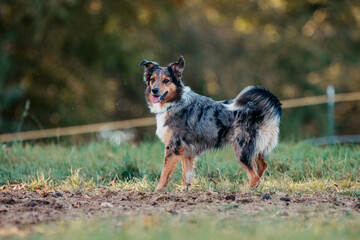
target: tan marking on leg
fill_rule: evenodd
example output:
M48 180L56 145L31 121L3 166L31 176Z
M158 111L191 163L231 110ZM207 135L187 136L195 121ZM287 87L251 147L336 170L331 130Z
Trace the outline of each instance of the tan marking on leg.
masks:
M259 154L257 158L256 159L257 168L257 172L260 178L262 177L265 171L266 170L268 165L263 155Z
M168 129L164 135L163 140L164 143L166 147L168 146L172 137L173 133L171 129Z
M236 147L235 145L234 150L235 154L237 158L237 159L244 170L246 171L248 179L249 179L249 186L250 188L255 187L258 185L260 178L257 172L255 171L253 162L252 160L251 166L250 168L244 164L240 161L239 161L241 154L241 149L238 149L237 145Z
M255 170L253 164L252 165L251 169L242 163L240 161L240 164L246 172L249 180L249 186L250 188L255 187L258 185L260 178L258 174Z
M161 175L160 180L155 190L156 191L161 190L165 187L166 187L169 181L169 178L170 176L173 172L174 171L177 164L177 163L182 156L177 155L174 155L167 157L165 155L164 164Z

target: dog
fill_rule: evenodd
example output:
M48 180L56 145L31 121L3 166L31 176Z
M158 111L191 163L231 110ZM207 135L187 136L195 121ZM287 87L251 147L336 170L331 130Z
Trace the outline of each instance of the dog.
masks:
M182 187L186 191L191 184L194 173L194 165L197 157L210 150L223 148L228 145L232 146L239 162L247 174L250 188L257 186L268 165L264 158L276 147L278 141L280 121L282 114L282 108L279 99L268 90L258 86L249 86L242 90L234 100L217 101L194 92L182 82L182 75L185 65L185 59L181 56L178 62L171 63L166 67L162 67L156 62L144 60L139 64L144 67L144 75L143 79L147 86L145 93L146 99L151 112L155 114L157 126L156 134L165 145L165 152L164 163L160 179L155 191L161 190L168 185L169 178L180 159L182 163ZM257 170L253 167L256 162Z

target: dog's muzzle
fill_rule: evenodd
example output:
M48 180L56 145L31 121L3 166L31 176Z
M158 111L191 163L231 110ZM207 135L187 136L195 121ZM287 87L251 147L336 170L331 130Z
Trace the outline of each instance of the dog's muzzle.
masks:
M161 97L159 94L154 94L154 91L152 97L152 102L155 103L159 103L167 96L168 92L167 90ZM158 92L159 91L155 92L158 93Z

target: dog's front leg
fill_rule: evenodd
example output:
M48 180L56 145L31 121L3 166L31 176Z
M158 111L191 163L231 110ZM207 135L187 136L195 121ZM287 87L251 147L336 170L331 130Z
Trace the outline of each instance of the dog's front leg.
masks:
M177 163L181 157L181 156L173 154L167 154L165 155L164 164L161 175L160 180L155 190L156 191L162 190L163 188L167 186L169 179L170 176L173 172L177 164Z
M182 186L183 184L182 190L184 191L188 190L189 186L191 185L194 173L194 169L195 159L194 157L184 157L181 159L182 163Z

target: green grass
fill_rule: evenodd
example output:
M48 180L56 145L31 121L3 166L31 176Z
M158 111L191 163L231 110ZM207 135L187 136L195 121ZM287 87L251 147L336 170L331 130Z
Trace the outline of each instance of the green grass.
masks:
M45 145L15 144L9 148L0 150L0 185L5 185L13 183L23 183L30 189L41 187L60 188L90 188L105 187L118 190L144 190L149 191L154 189L161 172L164 148L160 142L145 142L138 145L123 144L118 147L106 142L93 142L86 145L67 147L59 145ZM335 190L334 183L345 193L352 194L360 194L360 178L359 174L360 164L360 145L337 145L322 147L312 146L310 142L305 141L297 143L281 143L277 149L268 157L269 167L257 191L272 191L309 192ZM247 181L245 172L238 163L232 150L228 149L208 153L200 157L197 162L196 175L191 191L202 191L211 190L228 192L246 189ZM180 189L181 179L181 163L172 176L168 190L175 190Z

